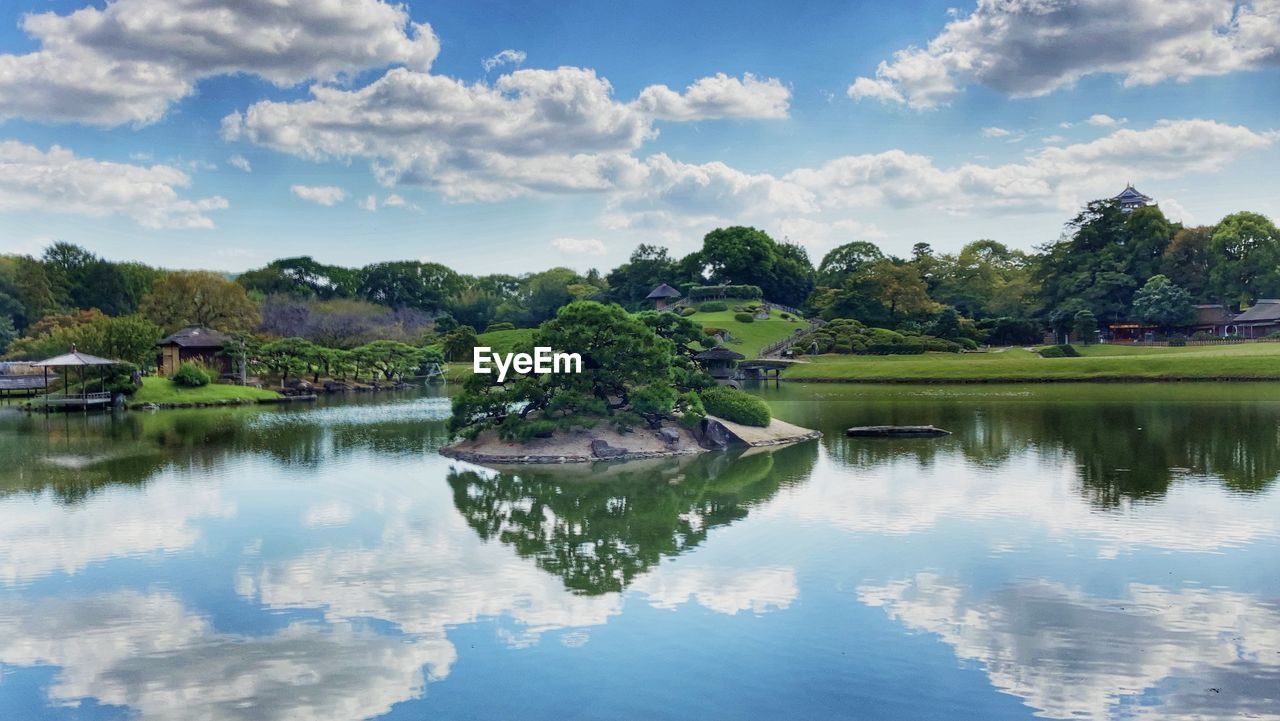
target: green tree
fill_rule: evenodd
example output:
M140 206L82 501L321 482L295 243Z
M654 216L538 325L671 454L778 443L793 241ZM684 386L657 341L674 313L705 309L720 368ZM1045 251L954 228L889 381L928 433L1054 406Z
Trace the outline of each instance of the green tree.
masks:
M938 305L928 297L926 284L916 268L909 264L895 262L889 259L883 259L873 264L866 275L866 283L870 296L881 304L895 322L907 317L931 312Z
M446 359L454 362L467 361L471 360L473 350L478 344L478 338L475 329L468 325L462 325L446 334L442 341L442 351Z
M0 354L5 353L12 342L19 336L10 316L0 316Z
M353 353L360 357L363 366L379 371L387 381L413 374L418 368L423 351L415 346L395 341L383 340L373 342L354 349Z
M272 341L261 346L258 353L259 363L272 373L280 377L282 387L284 387L290 377L299 377L310 370L312 361L317 351L317 346L301 337L290 337Z
M943 308L934 322L932 329L932 334L937 337L950 340L954 340L960 337L961 333L961 317L958 311L954 308L949 306Z
M1098 328L1097 318L1092 312L1086 309L1076 312L1073 318L1072 330L1077 340L1086 345L1090 344L1096 339Z
M1260 298L1275 294L1280 288L1280 232L1270 220L1262 215L1250 212L1240 212L1225 217L1215 227L1210 239L1210 250L1213 257L1210 272L1210 283L1213 294L1230 304L1251 304Z
M631 254L628 261L609 273L607 279L611 298L627 307L636 307L643 303L647 294L660 284L667 283L675 286L682 278L679 274L676 262L670 258L667 248L653 245L641 244Z
M431 312L441 309L446 298L463 291L464 279L458 273L438 263L424 263L416 261L394 261L373 264L362 269L358 293L364 300L394 308L409 307Z
M1148 280L1134 296L1133 307L1135 316L1143 322L1156 325L1163 329L1186 326L1195 322L1195 309L1190 295L1186 290L1175 285L1165 275L1155 275Z
M1214 228L1206 226L1179 229L1175 234L1165 250L1161 261L1159 273L1165 275L1174 283L1188 290L1194 299L1208 302L1213 296L1210 289L1211 270L1215 260L1211 251L1211 238Z
M156 282L141 304L139 312L168 333L188 325L199 325L223 331L247 330L257 325L260 318L258 306L248 296L243 287L215 273L200 271L182 271L169 273Z
M827 253L823 258L817 270L818 283L830 287L839 287L846 277L860 274L885 257L875 244L864 241L855 241L840 246Z

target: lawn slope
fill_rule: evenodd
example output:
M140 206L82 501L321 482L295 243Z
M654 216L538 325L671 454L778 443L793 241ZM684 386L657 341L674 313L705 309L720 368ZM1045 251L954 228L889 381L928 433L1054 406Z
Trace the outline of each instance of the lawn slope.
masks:
M138 404L153 403L158 405L192 403L251 402L259 400L279 398L280 394L271 390L236 385L214 384L196 388L181 387L164 377L145 377L142 386L129 400L129 404Z

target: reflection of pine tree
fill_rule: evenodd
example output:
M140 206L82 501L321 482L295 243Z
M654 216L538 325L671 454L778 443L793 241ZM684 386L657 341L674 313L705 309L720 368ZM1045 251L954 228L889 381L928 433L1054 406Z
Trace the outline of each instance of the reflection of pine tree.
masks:
M662 463L614 466L604 479L581 475L580 469L535 468L489 474L454 469L447 478L454 491L455 506L481 538L509 544L520 556L534 559L539 567L562 578L568 589L589 595L620 591L664 557L677 555L703 542L711 529L746 517L750 508L771 498L782 485L807 477L816 457L816 444L811 443L775 451L733 457L723 454L705 454L694 458L666 459Z

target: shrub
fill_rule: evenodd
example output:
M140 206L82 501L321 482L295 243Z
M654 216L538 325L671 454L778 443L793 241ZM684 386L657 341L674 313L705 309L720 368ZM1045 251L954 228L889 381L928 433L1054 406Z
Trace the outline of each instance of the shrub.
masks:
M722 312L728 310L728 305L723 301L707 301L700 304L699 311L708 313L715 312Z
M1179 347L1186 346L1187 342L1187 336L1180 334L1175 334L1168 337L1168 345L1171 347Z
M734 315L734 320L738 322L745 323L749 323L754 322L755 319L753 314L746 312L741 312Z
M763 427L768 426L771 418L767 405L759 398L728 386L720 386L701 392L700 396L707 413L739 424Z
M515 330L514 324L509 322L491 322L486 328L484 332L488 333L491 332Z
M711 326L703 326L702 331L708 335L714 335L721 334L728 335L728 331L723 328Z
M1048 346L1039 350L1039 355L1044 358L1056 358L1079 357L1080 353L1071 345L1065 343L1060 345Z
M679 311L679 315L686 317L691 316L698 312L697 309L690 306L683 306Z
M806 354L808 350L806 347L799 345L793 345L790 349L791 353L796 356L801 356Z
M172 377L172 381L179 386L192 388L206 386L211 382L211 376L206 370L196 363L190 362L183 362L179 367Z
M781 319L786 320L790 320L793 318L790 314L786 312L782 312L780 315Z
M1197 341L1207 341L1218 340L1219 337L1214 333L1207 331L1197 331L1190 336L1190 340Z
M978 343L973 338L962 337L956 340L961 345L963 350L972 351L977 351L979 347Z
M958 353L961 349L960 343L940 338L927 338L922 340L923 345L927 351L938 352L945 352Z

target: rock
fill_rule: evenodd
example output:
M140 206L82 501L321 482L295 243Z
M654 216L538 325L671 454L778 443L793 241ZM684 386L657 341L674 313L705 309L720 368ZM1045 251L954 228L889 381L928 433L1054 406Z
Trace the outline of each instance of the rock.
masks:
M312 384L302 379L294 379L287 384L288 388L296 391L305 393L310 392L313 390Z
M673 428L663 428L658 431L658 437L664 442L669 445L674 445L679 443L680 439L680 435L679 431Z
M327 393L338 393L347 392L351 390L349 385L341 381L327 380L324 384L324 391Z
M694 428L694 435L700 446L709 450L718 450L726 448L733 439L727 429L720 423L712 419L704 419Z
M624 448L611 447L606 440L600 439L593 439L590 444L591 450L593 455L598 458L616 458L627 454L628 450Z

